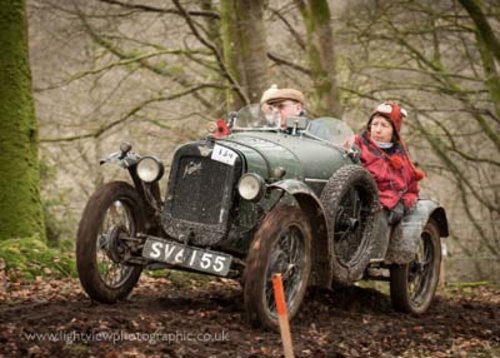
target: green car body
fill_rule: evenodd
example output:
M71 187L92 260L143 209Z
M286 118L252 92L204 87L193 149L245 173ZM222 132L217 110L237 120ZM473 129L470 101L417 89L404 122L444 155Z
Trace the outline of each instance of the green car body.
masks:
M191 233L190 242L196 245L211 247L229 252L244 259L255 230L262 219L278 202L284 200L294 205L310 205L311 209L307 213L311 221L320 222L324 228L318 240L326 240L326 224L322 215L323 209L319 198L324 187L334 172L345 165L356 163L355 157L340 145L352 132L345 123L337 119L325 117L315 121L316 126L315 133L320 128L323 139L306 130L279 129L263 130L235 130L229 135L219 139L213 138L186 144L180 147L174 156L172 167L176 168L185 156L203 156L209 159L215 146L226 148L237 154L240 164L236 177L251 173L261 176L265 184L265 195L257 202L247 201L239 197L236 189L237 180L220 184L225 186L225 195L219 195L225 203L229 196L227 207L218 208L221 212L225 210L228 214L227 226L212 224L201 225L173 218L174 206L172 202L186 199L178 198L184 195L182 190L178 190L179 171L186 172L186 169L174 170L170 173L169 185L164 213L163 227L168 234L181 240ZM206 200L200 197L192 211L197 213L211 210L202 205L212 206L215 200ZM197 194L201 197L211 189L207 187L203 192ZM219 166L228 167L224 163Z

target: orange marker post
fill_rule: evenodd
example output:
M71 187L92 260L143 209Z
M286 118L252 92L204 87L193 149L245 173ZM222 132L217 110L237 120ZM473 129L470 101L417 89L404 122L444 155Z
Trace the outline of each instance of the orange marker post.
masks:
M292 344L291 334L288 319L286 303L283 286L282 278L281 274L273 274L273 287L276 307L281 336L283 344L284 350L284 354L285 358L293 358L294 354Z

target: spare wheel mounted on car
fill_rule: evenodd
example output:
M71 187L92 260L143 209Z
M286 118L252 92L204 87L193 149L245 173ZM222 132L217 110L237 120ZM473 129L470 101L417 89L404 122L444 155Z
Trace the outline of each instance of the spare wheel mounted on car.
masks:
M370 173L359 165L346 165L337 170L331 177L323 189L321 196L321 200L325 209L325 215L329 228L329 240L333 246L333 254L331 259L333 280L339 283L348 284L360 279L372 256L377 238L373 236L376 215L380 208L377 186Z

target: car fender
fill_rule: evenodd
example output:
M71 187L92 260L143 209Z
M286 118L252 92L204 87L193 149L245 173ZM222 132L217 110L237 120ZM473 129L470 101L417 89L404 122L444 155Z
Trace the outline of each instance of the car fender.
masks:
M299 205L301 209L306 215L310 222L314 237L311 248L312 258L311 257L312 267L312 271L310 285L315 285L327 288L331 288L332 274L332 267L330 263L333 245L329 240L330 235L328 235L329 230L327 221L325 218L323 205L312 189L302 182L294 179L286 179L273 183L268 186L269 191L280 189L293 196Z
M385 262L389 263L404 264L410 262L414 259L418 246L418 241L425 226L431 217L437 223L439 231L440 237L448 237L449 233L447 217L444 208L440 206L438 202L428 199L419 199L410 213L404 217L400 225L393 230L390 243L386 255Z

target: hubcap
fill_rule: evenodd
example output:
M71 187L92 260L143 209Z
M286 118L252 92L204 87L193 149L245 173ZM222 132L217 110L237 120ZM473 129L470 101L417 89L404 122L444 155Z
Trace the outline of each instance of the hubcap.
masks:
M124 202L118 200L113 202L106 212L99 232L97 236L96 251L96 260L98 271L102 281L109 287L118 287L128 280L133 271L133 267L121 264L126 248L119 238L120 234L133 234L135 231L135 225L130 211Z
M266 285L265 292L267 303L272 315L276 316L276 310L272 278L275 273L280 273L282 276L284 290L288 308L292 307L303 278L306 263L304 238L303 234L299 228L295 226L290 226L287 231L283 233L273 247L266 273Z
M424 233L419 241L419 247L414 261L409 265L408 282L408 289L410 298L415 305L418 306L425 300L428 292L432 274L432 267L434 260L434 256L435 254L431 239L428 233Z
M366 220L370 210L368 202L361 194L358 188L354 187L344 195L340 202L338 211L335 219L334 238L334 251L337 258L341 264L347 266L358 259L359 254L363 251L364 237L364 233L366 226Z

